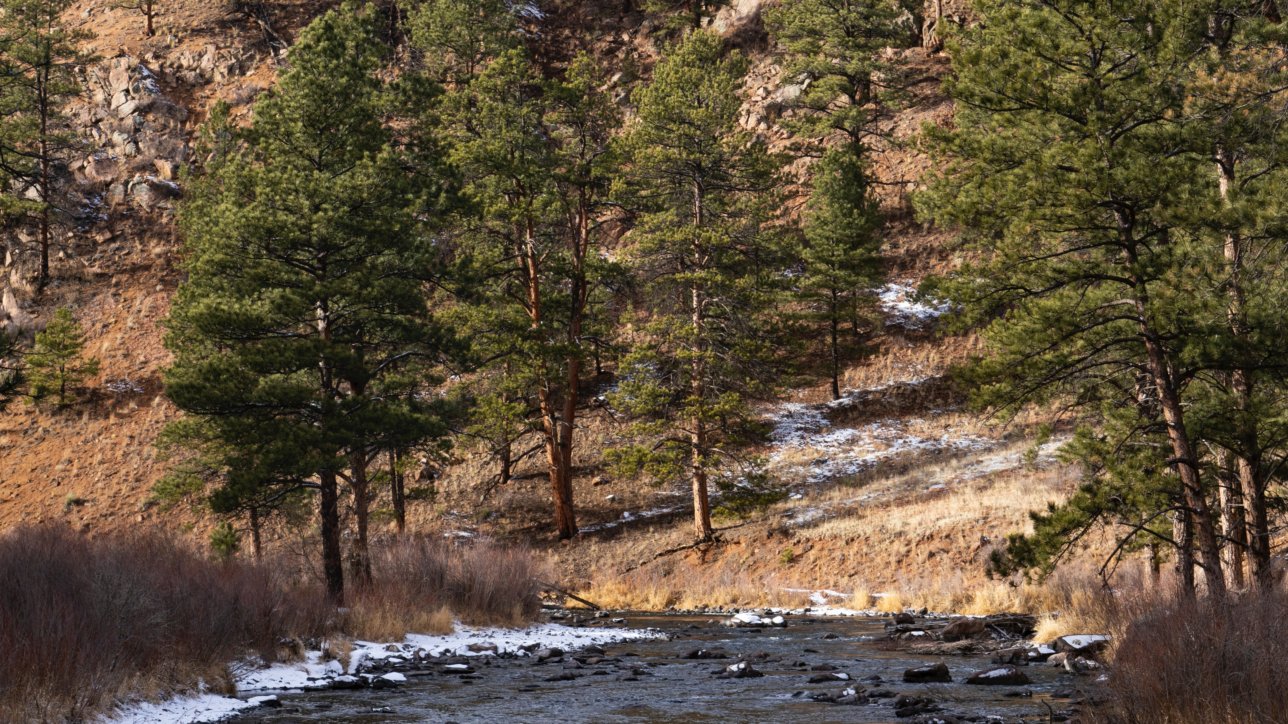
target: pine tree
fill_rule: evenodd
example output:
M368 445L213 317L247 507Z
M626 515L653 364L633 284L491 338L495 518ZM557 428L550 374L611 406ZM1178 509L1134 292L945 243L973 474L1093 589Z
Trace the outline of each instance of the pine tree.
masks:
M494 421L482 420L474 427L499 447L502 482L508 479L513 465L512 446L520 437L513 427L514 408L526 400L531 403L530 426L544 441L558 536L568 539L577 533L572 480L574 439L589 297L603 234L598 216L605 203L605 161L616 115L600 90L602 79L587 56L575 59L563 80L544 80L521 49L510 49L491 62L471 83L443 99L444 132L451 157L464 179L463 195L472 203L461 239L485 284L471 328L479 357L490 360L493 373L478 378L492 385L477 413L498 416Z
M1144 395L1156 404L1170 450L1158 463L1173 468L1181 507L1177 516L1178 561L1184 581L1189 570L1188 530L1192 530L1208 592L1219 599L1225 591L1216 525L1185 403L1196 373L1192 347L1205 339L1201 329L1211 298L1188 271L1212 255L1181 223L1182 200L1206 195L1212 181L1195 172L1194 158L1175 151L1185 146L1184 130L1171 120L1182 102L1189 26L1168 22L1170 13L1186 14L1166 3L1061 1L1037 6L989 0L977 4L985 22L964 32L952 52L954 74L947 87L959 104L957 130L937 136L948 167L921 203L939 221L961 225L982 254L983 262L964 271L950 288L969 315L984 321L993 358L981 366L990 382L983 394L1002 406L1057 396L1087 408L1111 398L1132 406Z
M65 163L78 142L66 112L68 103L83 92L76 73L92 59L77 48L90 37L87 33L70 30L63 25L61 15L71 6L71 0L3 0L0 16L0 68L5 80L0 96L0 170L31 192L32 202L14 204L36 224L39 249L38 287L43 288L50 280L50 255L60 202L59 191L65 176Z
M21 356L16 339L5 330L0 330L0 411L2 411L14 397L24 381L22 374Z
M426 0L414 3L408 14L408 28L413 46L420 55L423 73L433 81L451 88L459 88L479 74L490 60L518 46L517 27L510 4L504 0Z
M218 460L223 492L237 501L264 490L319 490L323 566L330 596L342 601L344 582L340 545L338 483L343 476L353 489L355 516L354 568L360 579L369 575L367 552L368 465L380 450L404 449L445 434L443 402L407 388L433 381L429 373L448 345L426 302L425 284L438 266L432 240L418 217L427 209L382 120L389 93L380 75L387 50L379 41L372 12L348 3L310 23L291 53L291 65L270 97L257 106L253 125L225 146L228 156L210 159L181 211L188 278L175 297L167 343L176 360L166 374L167 393L178 407L194 417L191 445Z
M57 310L43 331L37 334L32 348L25 356L26 376L29 381L30 395L37 401L54 394L58 406L63 406L74 400L73 391L99 372L99 362L93 358L83 359L85 340L84 332L68 308L62 307Z
M1200 432L1220 449L1217 462L1223 531L1232 549L1246 548L1255 581L1264 588L1276 585L1271 565L1268 487L1275 476L1267 460L1286 432L1277 412L1285 401L1281 361L1288 352L1283 345L1282 312L1288 263L1282 244L1277 241L1283 231L1279 221L1287 179L1278 157L1284 136L1284 71L1276 59L1286 38L1273 4L1255 6L1230 0L1212 0L1190 6L1171 19L1190 28L1187 39L1194 50L1186 78L1187 88L1183 119L1188 126L1195 156L1207 160L1216 182L1203 203L1191 203L1188 223L1221 253L1206 273L1218 283L1217 293L1225 298L1211 325L1224 328L1223 343L1208 346L1211 355L1205 362L1222 374L1208 378L1211 396L1198 410L1205 415ZM1232 584L1243 585L1242 550L1232 550L1229 560Z
M896 0L786 0L766 13L766 27L785 52L784 78L800 90L792 105L799 113L785 123L797 133L817 143L837 131L856 155L864 154L872 136L879 134L877 122L895 108L908 82L905 69L885 54L886 49L907 47L912 40L902 20L907 15Z
M866 291L874 286L880 277L881 266L878 231L881 221L878 207L869 190L870 183L861 161L846 150L831 150L813 169L813 187L804 218L806 245L803 251L804 274L800 282L801 294L815 316L824 320L827 326L832 396L836 400L841 398L840 377L842 358L840 328L845 319L853 319L855 306L861 304Z
M770 280L781 277L775 241L764 227L774 206L775 165L762 144L738 129L739 90L747 63L738 52L726 53L717 34L697 30L673 47L656 67L653 80L632 95L638 114L621 143L627 169L619 187L624 202L639 211L638 223L630 235L630 261L650 288L644 300L652 318L622 362L619 385L611 404L641 420L634 428L639 442L616 451L618 462L663 478L687 476L692 484L695 533L700 540L712 538L708 477L729 443L747 435L751 418L748 400L766 393L772 374L767 291Z

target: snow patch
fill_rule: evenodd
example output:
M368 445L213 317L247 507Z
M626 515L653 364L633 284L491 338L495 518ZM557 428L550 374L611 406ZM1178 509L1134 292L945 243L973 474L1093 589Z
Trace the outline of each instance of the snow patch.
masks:
M159 703L142 702L130 705L100 720L102 724L154 724L158 722L177 724L192 724L223 721L235 716L243 710L260 705L255 700L247 701L211 694L181 695Z
M952 305L946 302L928 299L917 299L916 287L907 282L890 282L876 291L880 306L887 315L890 324L915 329L923 328L939 317L951 311Z

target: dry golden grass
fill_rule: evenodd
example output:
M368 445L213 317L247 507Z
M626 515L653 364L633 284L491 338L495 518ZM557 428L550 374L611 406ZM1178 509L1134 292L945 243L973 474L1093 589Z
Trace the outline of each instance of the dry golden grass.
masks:
M453 631L454 616L452 610L445 606L419 608L414 606L408 607L406 601L375 595L357 597L350 609L345 629L358 639L374 641L399 641L409 633L428 634L447 634ZM513 616L500 623L518 625L524 621Z

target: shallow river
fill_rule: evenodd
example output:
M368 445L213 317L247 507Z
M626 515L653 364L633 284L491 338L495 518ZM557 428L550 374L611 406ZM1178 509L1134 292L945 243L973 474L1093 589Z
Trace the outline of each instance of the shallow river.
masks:
M813 693L837 693L849 686L933 699L944 714L980 721L1048 721L1048 704L1056 711L1069 707L1066 691L1088 682L1040 664L1023 668L1034 682L1026 686L970 686L962 684L903 684L904 669L943 660L958 683L973 672L990 667L989 657L919 657L893 647L884 637L883 621L869 618L790 618L787 629L733 629L713 624L710 616L639 615L627 616L627 626L661 629L672 636L669 640L646 640L606 646L604 662L570 670L561 662L534 663L530 658L470 658L473 674L446 673L436 666L430 674L410 676L401 688L382 690L326 691L281 694L282 708L256 710L237 720L280 724L291 722L650 722L908 722L922 719L898 719L890 696L869 704L843 705L811 700ZM764 677L721 679L712 674L745 656ZM819 665L831 665L850 676L851 682L808 683ZM732 657L727 660L691 660L683 657L698 648L724 648ZM578 677L567 681L546 681L566 673ZM877 675L882 681L863 681Z

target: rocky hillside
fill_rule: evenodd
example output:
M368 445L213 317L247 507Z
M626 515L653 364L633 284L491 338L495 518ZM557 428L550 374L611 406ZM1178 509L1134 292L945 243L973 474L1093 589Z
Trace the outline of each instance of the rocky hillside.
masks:
M846 372L847 399L826 405L823 387L806 378L788 401L764 408L774 432L763 451L776 477L789 486L790 498L744 521L728 520L724 546L657 556L684 541L684 493L612 478L602 467L601 449L620 424L600 408L589 411L578 469L583 539L554 553L567 578L585 586L630 579L661 589L691 586L699 570L714 587L746 580L757 569L778 588L904 587L903 572L916 562L920 577L948 587L978 577L982 558L1001 535L1025 524L1025 510L1059 496L1073 479L1025 437L1023 423L997 430L960 411L961 397L943 377L946 367L974 347L974 340L936 336L935 319L943 310L910 297L919 279L955 263L946 234L921 227L910 216L908 196L929 164L913 142L922 125L951 123L952 105L938 92L945 65L936 30L966 16L962 0L928 0L920 46L897 53L915 81L906 108L889 123L889 141L876 149L875 167L890 225L884 246L889 278L879 297L885 321L871 341L872 355ZM163 4L156 37L145 37L142 17L105 0L80 0L66 16L69 23L94 35L85 48L98 57L84 72L85 94L73 113L85 146L72 164L66 236L59 243L52 286L38 295L31 284L30 238L6 237L0 324L29 335L59 306L73 306L88 332L88 351L103 363L87 403L62 413L16 402L0 419L0 528L57 519L91 532L144 524L179 527L202 535L209 523L190 511L160 511L150 503L151 489L165 469L153 442L175 413L162 394L160 372L166 363L162 324L178 281L174 211L195 137L212 102L224 99L241 116L272 82L292 36L329 3L305 0L244 3L173 0ZM484 497L478 489L488 463L464 445L445 468L426 463L419 486L434 497L413 509L413 527L454 536L497 535L546 542L546 487L535 474ZM645 75L658 54L657 19L619 4L547 0L532 21L552 63L580 44L633 73L617 75L623 101L632 75ZM712 24L753 57L741 123L781 147L788 136L777 124L794 92L765 37L759 14L773 0L734 0Z

